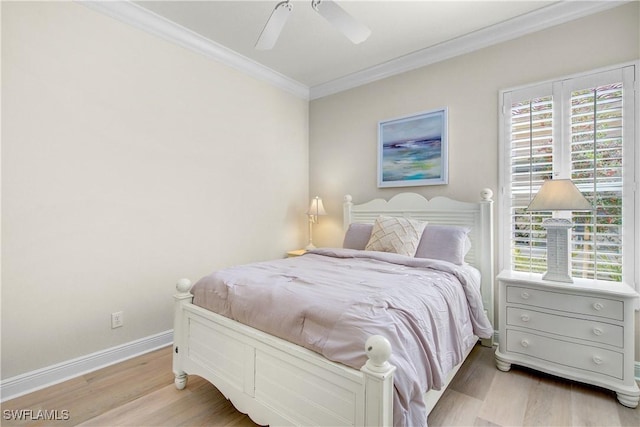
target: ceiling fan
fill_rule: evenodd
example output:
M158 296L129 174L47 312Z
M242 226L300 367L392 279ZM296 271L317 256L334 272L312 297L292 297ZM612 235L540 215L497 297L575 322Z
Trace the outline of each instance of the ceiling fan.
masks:
M311 7L337 29L341 32L354 43L358 44L366 40L371 33L370 29L358 21L332 0L311 0ZM267 50L272 49L293 10L293 6L289 0L280 2L276 5L258 39L255 48L259 50Z

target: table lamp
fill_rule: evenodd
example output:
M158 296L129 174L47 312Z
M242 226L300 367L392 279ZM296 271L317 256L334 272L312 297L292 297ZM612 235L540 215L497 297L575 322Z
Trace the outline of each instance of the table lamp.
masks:
M309 243L305 249L308 250L315 249L312 240L312 232L313 224L318 222L318 216L327 215L323 205L322 199L317 196L312 199L309 209L307 212L309 219Z
M542 225L547 229L547 272L543 275L543 279L547 280L573 283L570 271L569 232L573 225L571 221L561 218L549 218L544 220ZM570 179L550 179L545 182L527 208L528 212L551 211L589 211L593 209L589 202Z

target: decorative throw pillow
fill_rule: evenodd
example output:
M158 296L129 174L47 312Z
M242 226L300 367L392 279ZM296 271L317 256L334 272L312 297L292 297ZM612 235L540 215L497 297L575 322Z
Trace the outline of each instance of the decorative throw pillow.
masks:
M461 265L465 263L464 259L471 247L470 240L468 236L470 229L469 227L441 225L429 225L425 229L415 254L415 258L426 258L442 260Z
M399 217L391 217L381 216L376 219L373 227L370 238L364 250L399 253L408 256L414 256L425 227L428 223Z

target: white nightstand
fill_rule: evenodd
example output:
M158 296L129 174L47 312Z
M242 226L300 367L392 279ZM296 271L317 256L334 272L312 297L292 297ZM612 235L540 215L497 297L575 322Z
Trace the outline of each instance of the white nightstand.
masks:
M542 280L540 274L504 271L498 275L499 287L499 346L495 353L496 365L502 371L509 371L512 364L522 365L565 378L595 385L616 391L619 402L628 407L636 407L640 399L640 390L634 379L634 311L639 308L638 293L626 284L574 278L574 283L563 283Z

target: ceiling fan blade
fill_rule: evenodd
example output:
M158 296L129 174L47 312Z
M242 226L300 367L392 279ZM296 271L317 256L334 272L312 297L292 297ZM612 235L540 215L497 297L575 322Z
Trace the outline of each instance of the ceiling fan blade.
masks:
M292 11L292 6L288 0L277 4L270 16L256 43L255 48L259 50L268 50L273 48L278 38Z
M331 24L353 42L353 43L358 44L366 40L371 33L370 29L356 20L354 17L349 14L341 7L332 0L313 0L312 5L313 9L326 19Z

